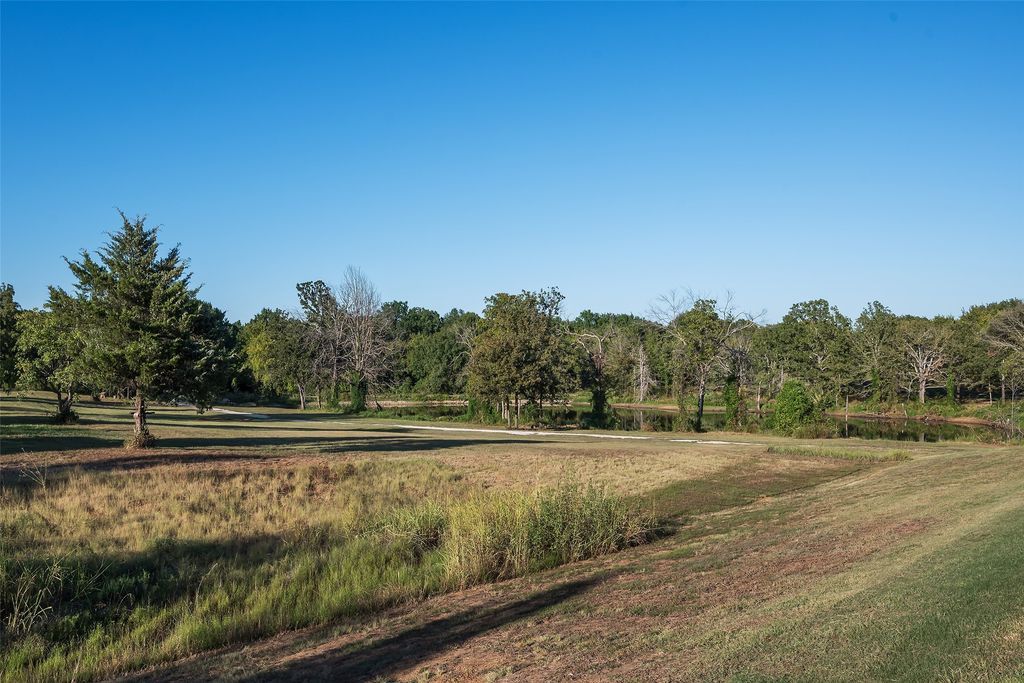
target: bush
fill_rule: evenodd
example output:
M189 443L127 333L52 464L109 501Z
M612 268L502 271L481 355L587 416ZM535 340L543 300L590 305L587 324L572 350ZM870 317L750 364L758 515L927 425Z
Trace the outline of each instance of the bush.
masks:
M468 400L465 416L467 420L480 422L486 424L499 424L503 422L501 416L491 402L471 396Z
M771 419L771 426L773 430L786 434L793 434L806 425L814 423L818 417L818 412L813 401L803 384L795 380L787 380L783 386L775 402L773 415Z

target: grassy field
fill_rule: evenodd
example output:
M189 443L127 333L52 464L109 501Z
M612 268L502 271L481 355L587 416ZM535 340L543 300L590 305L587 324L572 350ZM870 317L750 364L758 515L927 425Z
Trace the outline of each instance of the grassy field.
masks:
M159 407L151 423L159 448L129 453L119 447L131 426L126 406L83 403L79 426L50 427L43 396L2 398L0 494L0 675L5 680L90 680L144 670L143 678L183 680L241 678L368 680L602 680L1019 680L1024 674L1024 451L1018 446L843 441L840 447L763 435L708 434L680 443L670 434L627 440L563 433L528 436L489 431L445 431L378 417L351 418L282 409L243 409L264 417Z

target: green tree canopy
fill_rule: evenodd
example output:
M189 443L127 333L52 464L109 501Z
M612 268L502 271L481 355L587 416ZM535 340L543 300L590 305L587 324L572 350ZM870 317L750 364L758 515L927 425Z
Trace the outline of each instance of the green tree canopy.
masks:
M298 392L301 410L306 407L307 392L313 380L313 360L306 329L306 323L279 309L263 309L245 326L243 334L246 363L255 377L264 387L276 392Z
M223 314L197 299L198 289L191 287L187 260L182 258L177 245L161 257L158 230L145 227L145 218L130 219L120 211L122 224L95 257L83 250L79 261L66 260L76 280L75 287L86 345L83 360L91 380L100 386L126 389L135 399L135 444L148 446L152 441L146 422L147 401L182 398L195 402L199 408L207 407L231 366L232 358L225 339Z
M899 388L901 357L898 334L899 330L897 317L885 306L876 301L867 305L857 319L853 331L853 346L859 378L863 381L876 401L893 401Z
M566 339L560 334L558 315L563 297L556 288L514 295L501 293L489 297L471 355L469 387L474 395L499 403L511 426L514 417L518 425L518 408L521 398L538 405L544 398L553 399L568 388L571 377L567 361Z
M785 316L779 326L787 373L804 380L817 399L832 396L838 401L839 396L848 388L854 373L852 358L852 332L851 321L825 299L819 299L794 304Z
M18 358L19 382L24 388L45 390L56 394L57 402L56 419L58 423L73 422L76 418L73 408L76 393L81 389L86 372L84 353L86 344L80 317L81 309L78 302L59 290L50 288L50 297L44 310L23 311L19 317Z

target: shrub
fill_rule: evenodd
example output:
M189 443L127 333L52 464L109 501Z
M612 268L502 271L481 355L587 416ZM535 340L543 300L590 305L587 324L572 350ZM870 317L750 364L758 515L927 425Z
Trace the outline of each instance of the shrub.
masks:
M818 414L813 401L803 384L795 380L787 380L775 401L774 412L771 421L771 426L775 431L787 434L795 433L802 427L816 421Z

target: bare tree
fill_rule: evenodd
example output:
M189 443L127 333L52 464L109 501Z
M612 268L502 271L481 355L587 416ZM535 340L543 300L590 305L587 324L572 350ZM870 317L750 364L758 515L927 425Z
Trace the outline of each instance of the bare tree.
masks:
M360 410L365 407L367 394L378 389L388 374L393 353L392 336L390 332L391 321L381 312L381 298L377 289L360 269L350 266L346 270L344 281L336 293L341 313L342 333L341 355L342 365L348 376L353 410Z
M638 341L635 346L632 352L633 367L632 378L632 384L636 401L641 402L645 401L649 392L658 384L653 376L649 359L642 342Z
M940 385L947 362L947 345L950 337L948 327L940 323L921 318L910 318L901 321L901 342L907 370L908 390L916 386L920 403L925 403L927 388Z
M302 283L297 286L300 300L308 326L315 367L318 375L328 382L335 394L343 379L348 384L352 411L365 408L367 395L372 391L376 391L387 378L393 353L390 329L392 321L382 313L380 294L360 269L350 266L346 271L342 285L333 289L321 281Z

